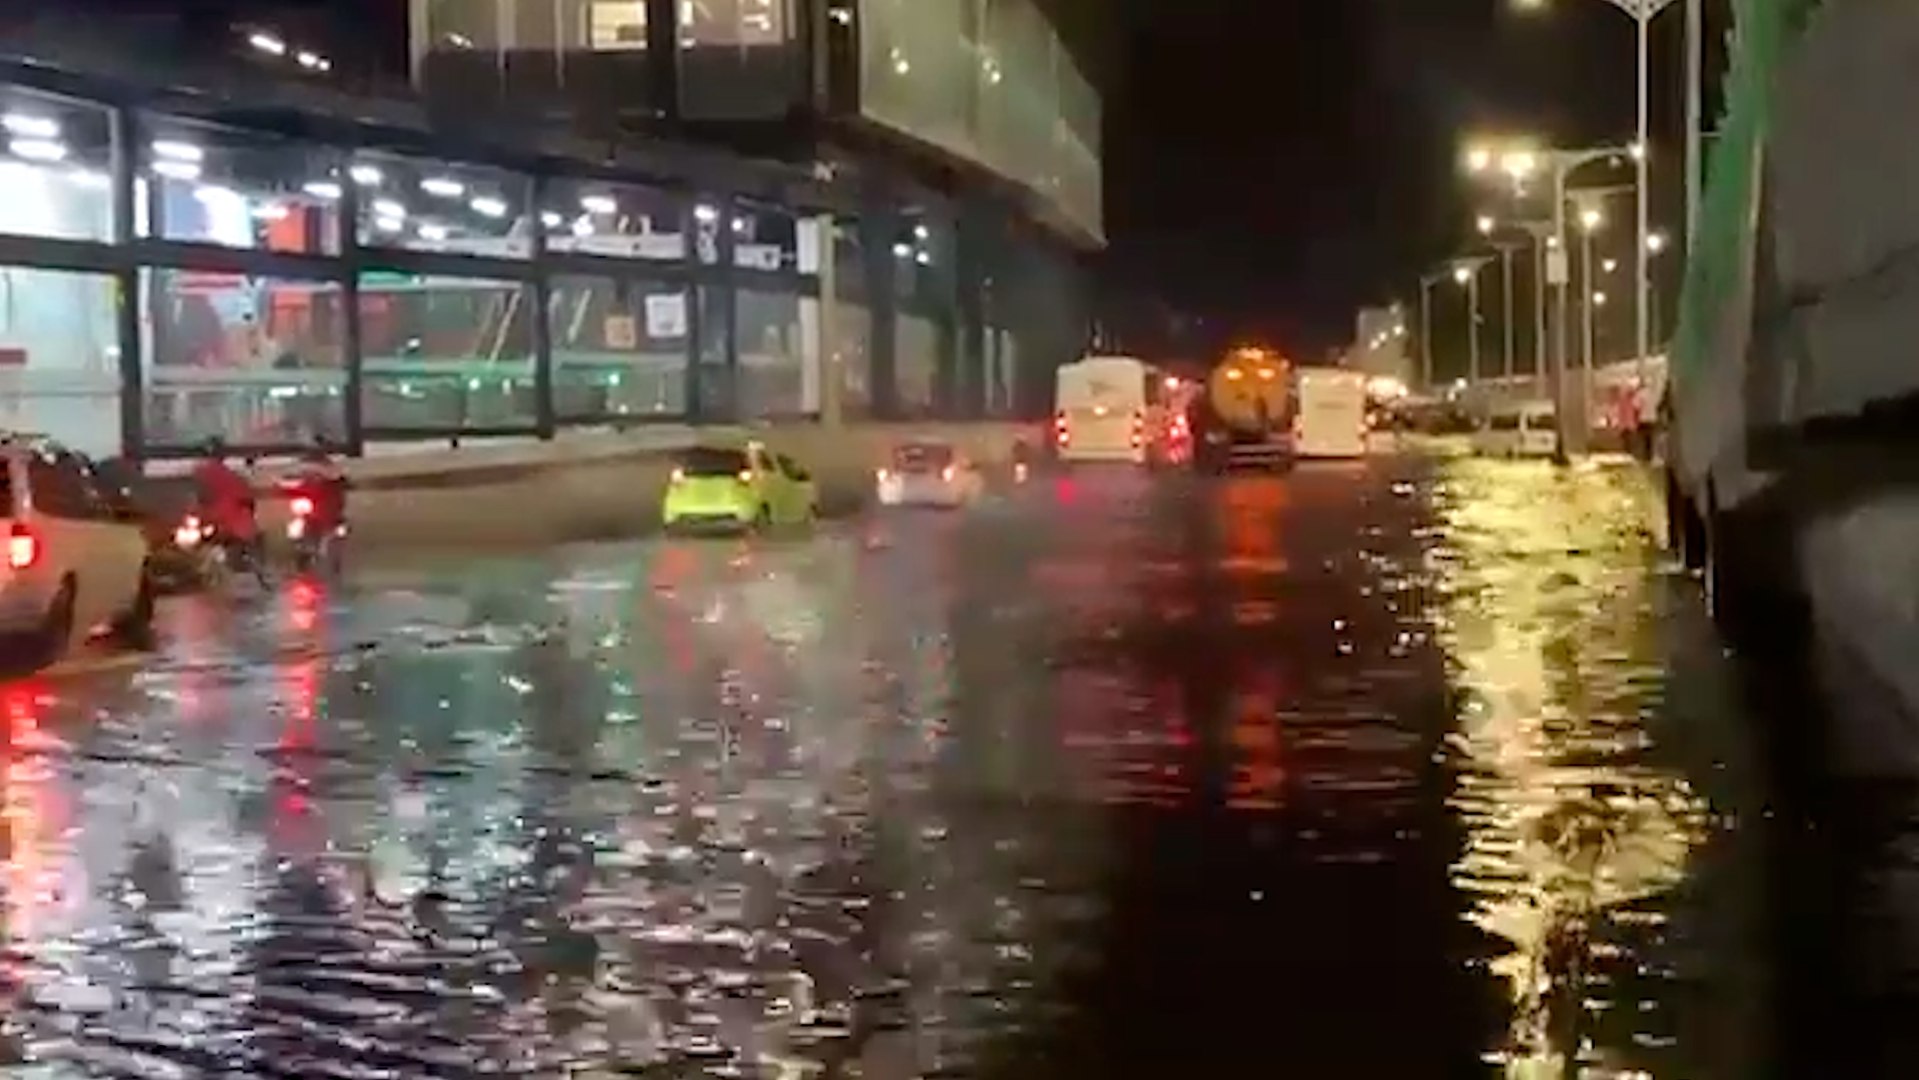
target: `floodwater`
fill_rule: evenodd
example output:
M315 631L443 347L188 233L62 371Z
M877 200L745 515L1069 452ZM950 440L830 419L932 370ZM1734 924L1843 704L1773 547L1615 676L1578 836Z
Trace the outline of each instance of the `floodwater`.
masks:
M180 601L165 612L161 652L114 669L6 682L0 1047L9 1077L944 1076L1750 1077L1763 1074L1769 1002L1759 787L1729 671L1687 585L1665 574L1646 529L1653 507L1637 472L1400 456L1221 480L1098 472L1043 478L967 513L875 516L804 539L641 543L415 568L367 566L343 584L292 583L261 599Z

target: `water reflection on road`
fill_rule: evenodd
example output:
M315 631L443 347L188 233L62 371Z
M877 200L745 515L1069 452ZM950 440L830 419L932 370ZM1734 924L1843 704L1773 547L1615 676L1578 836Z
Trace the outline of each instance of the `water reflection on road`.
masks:
M369 575L339 590L292 585L262 605L185 604L167 613L164 654L124 672L0 685L6 725L0 1046L13 1077L614 1075L1097 1078L1195 1073L1389 1076L1592 1075L1728 1076L1714 1031L1747 1031L1702 996L1737 993L1739 931L1700 914L1734 911L1742 862L1726 823L1708 722L1731 726L1709 634L1650 561L1630 475L1403 458L1216 481L1094 473L1046 480L967 515L893 515L803 541L644 544Z
M1755 1060L1714 1058L1739 1042L1715 1045L1704 1032L1738 1027L1757 987L1719 985L1717 1006L1692 994L1701 984L1739 980L1739 960L1704 956L1699 923L1718 921L1716 946L1735 955L1758 944L1735 928L1743 917L1750 932L1755 897L1735 891L1680 893L1698 849L1733 819L1714 812L1686 774L1703 763L1657 737L1675 704L1699 710L1700 693L1668 693L1710 641L1689 600L1657 572L1658 558L1645 527L1655 511L1639 478L1628 470L1588 470L1570 475L1550 467L1455 461L1436 500L1440 540L1433 552L1441 639L1454 663L1461 697L1452 749L1460 771L1453 805L1467 837L1454 876L1471 898L1470 917L1493 941L1486 969L1502 984L1510 1003L1508 1032L1487 1057L1510 1077L1752 1076ZM1676 722L1719 727L1721 742L1737 740L1730 689L1708 669L1702 709Z

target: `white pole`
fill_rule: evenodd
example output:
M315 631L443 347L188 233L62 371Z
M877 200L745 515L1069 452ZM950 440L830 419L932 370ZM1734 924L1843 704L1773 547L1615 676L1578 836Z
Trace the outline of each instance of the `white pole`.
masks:
M1694 250L1703 175L1703 127L1704 31L1703 0L1686 0L1685 23L1686 47L1686 143L1685 224L1686 258L1691 259Z
M1473 266L1467 283L1469 302L1469 378L1476 391L1481 377L1480 344L1479 267Z
M1433 393L1433 359L1431 342L1430 295L1433 278L1429 275L1421 277L1420 288L1420 346L1423 387L1428 394Z
M1516 328L1514 320L1514 269L1513 260L1515 246L1509 243L1501 245L1505 336L1504 347L1504 375L1509 381L1515 373L1516 353Z
M1651 154L1649 108L1650 86L1650 27L1658 6L1649 3L1642 6L1637 18L1638 43L1637 168L1636 172L1635 293L1636 344L1639 380L1643 386L1649 373L1648 359L1650 350L1649 302L1650 286L1648 239L1650 231L1650 160Z
M1596 332L1595 321L1595 292L1592 270L1594 239L1592 229L1587 229L1583 235L1580 277L1583 294L1582 313L1582 398L1590 388L1593 367ZM1590 401L1581 401L1582 408L1590 410Z

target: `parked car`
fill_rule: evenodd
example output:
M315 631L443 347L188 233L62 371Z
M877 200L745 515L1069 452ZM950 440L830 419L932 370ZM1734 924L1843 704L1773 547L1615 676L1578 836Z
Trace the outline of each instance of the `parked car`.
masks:
M1550 457L1556 453L1558 446L1556 413L1552 402L1534 402L1500 408L1494 411L1473 435L1474 453L1487 456L1522 457Z
M951 507L965 506L984 494L985 484L981 470L954 446L939 441L919 440L901 444L892 451L887 464L877 469L875 476L877 501L883 506L921 505Z
M114 631L139 640L147 635L153 615L154 591L147 573L149 544L142 515L116 488L101 481L89 459L43 437L0 434L0 528L8 540L4 562L0 564L0 635L23 646L32 662L47 663L60 659L73 646L100 632Z
M754 441L740 447L696 447L680 453L669 479L662 505L662 521L668 531L758 531L780 526L808 524L818 517L819 501L817 485L810 473L791 458Z

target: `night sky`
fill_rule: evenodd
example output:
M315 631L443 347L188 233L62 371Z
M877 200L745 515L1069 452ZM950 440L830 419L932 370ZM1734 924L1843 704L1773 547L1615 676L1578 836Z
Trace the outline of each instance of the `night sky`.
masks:
M1362 303L1414 298L1416 275L1465 244L1479 202L1459 174L1462 146L1474 131L1537 132L1565 146L1624 141L1632 136L1635 66L1633 22L1603 0L1555 0L1545 14L1515 12L1498 0L1124 0L1120 48L1108 99L1107 196L1111 250L1105 273L1122 310L1152 309L1205 319L1191 345L1211 348L1220 338L1257 335L1306 356L1350 339L1354 309ZM1683 18L1677 4L1656 23L1654 68L1655 226L1676 224L1683 106L1680 43Z

